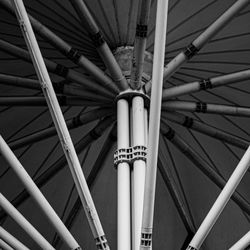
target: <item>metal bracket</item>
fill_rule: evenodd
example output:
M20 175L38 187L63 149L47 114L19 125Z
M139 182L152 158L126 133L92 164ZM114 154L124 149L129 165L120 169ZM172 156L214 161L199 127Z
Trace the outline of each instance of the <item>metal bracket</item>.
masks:
M109 248L105 235L95 238L97 249L104 250L109 250Z
M205 80L201 80L200 83L200 88L201 90L205 90L210 88L211 89L213 87L211 82L210 79L203 79Z
M27 32L27 30L24 20L20 19L22 20L19 20L19 24L21 29L25 32Z
M132 147L126 148L117 149L115 152L114 157L114 164L116 168L119 163L121 163L125 162L129 164L130 164L137 160L142 160L146 162L147 149L145 146L141 145L137 145Z
M191 246L188 246L186 250L197 250L197 249Z
M207 109L207 104L206 103L198 102L196 104L196 112L199 112L206 113Z
M71 59L74 63L78 63L81 56L81 55L77 49L73 48L71 48L66 55L68 55L66 56L70 58L68 59Z
M192 58L199 50L196 46L191 43L191 44L187 46L185 51L184 52L184 53L186 56L188 60Z
M152 245L152 233L142 233L141 236L141 246L144 247L151 247Z
M47 83L45 81L41 81L41 84L40 82L42 89L47 89L48 87Z
M144 104L145 108L147 108L148 109L150 105L150 98L146 95L143 93L136 91L125 91L127 92L123 92L116 97L115 99L115 103L117 103L120 99L124 99L128 101L130 103L131 103L133 98L137 96L139 96L143 98L144 100Z

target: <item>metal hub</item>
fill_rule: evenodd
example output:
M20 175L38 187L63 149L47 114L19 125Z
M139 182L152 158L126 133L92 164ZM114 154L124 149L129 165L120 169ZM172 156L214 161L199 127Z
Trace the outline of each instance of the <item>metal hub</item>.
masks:
M124 47L119 47L114 51L114 55L122 71L128 82L129 84L130 82L130 78L132 65L133 57L133 51L134 47L130 46L122 46ZM152 76L153 56L150 52L145 51L144 56L145 54L144 60L144 64L143 68L144 72L143 71L142 79L143 83L145 83L150 80Z

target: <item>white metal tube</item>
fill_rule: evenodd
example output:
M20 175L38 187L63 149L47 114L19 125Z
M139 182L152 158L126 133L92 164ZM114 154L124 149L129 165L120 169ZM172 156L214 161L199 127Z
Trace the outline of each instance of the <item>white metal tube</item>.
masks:
M207 215L200 226L195 235L190 243L188 248L186 249L194 249L199 250L203 242L212 228L215 223L232 195L249 167L250 163L250 147L249 147L238 164L231 176L218 197Z
M32 60L46 99L56 128L69 166L79 195L81 199L87 218L97 245L98 245L99 249L109 249L97 212L81 168L81 166L78 158L68 130L62 113L55 94L53 87L37 42L33 31L26 11L22 0L12 0L14 4L16 14L21 26L24 37L32 58Z
M0 134L0 154L2 155L9 165L17 175L29 193L36 202L60 236L70 248L71 249L78 249L79 245L65 226L54 210L38 188L24 168L15 155L8 146Z
M0 249L5 250L16 250L14 249L10 246L3 240L0 238Z
M236 106L224 105L208 103L197 102L187 101L167 101L163 102L162 107L164 110L177 111L177 110L193 112L200 112L205 113L222 114L227 115L238 116L249 117L250 115L250 108L246 107Z
M141 245L141 249L152 249L152 238L153 218L154 210L155 192L156 180L157 164L158 152L159 136L160 124L161 108L162 94L163 72L164 65L165 45L166 37L168 5L168 0L158 0L157 7L156 27L155 36L155 48L153 62L152 90L151 96L149 126L148 149L147 164L146 177L144 198L143 215L142 226Z
M117 250L131 250L131 223L130 200L130 167L128 163L124 162L117 165L117 207L118 205L117 212ZM129 121L129 106L127 100L122 99L117 102L117 146L118 150L122 148L129 149L129 126L130 128Z
M3 228L0 225L0 238L4 240L6 243L12 247L17 250L29 250L29 248L28 248L21 242L7 231Z
M243 237L232 246L229 250L244 250L248 247L250 246L250 231L248 231Z
M50 250L55 250L45 238L32 226L16 208L0 193L0 205L5 212L16 221L16 223L20 225L27 234L43 249Z
M204 87L202 88L203 81L197 81L185 84L178 86L171 87L163 90L163 101L165 101L168 99L186 94L197 92L203 89L219 87L228 84L236 83L242 81L249 79L250 79L250 70L246 70L244 71L240 71L235 73L227 74L210 78L211 79L204 80L207 81L207 87L204 83Z
M140 240L142 221L143 205L144 193L145 179L146 165L145 161L141 160L136 160L133 165L132 177L133 187L132 213L132 250L138 250L140 245ZM137 96L132 99L132 117L133 123L132 127L133 133L132 131L133 137L133 146L145 146L145 130L144 125L145 127L144 110L144 102L143 97Z

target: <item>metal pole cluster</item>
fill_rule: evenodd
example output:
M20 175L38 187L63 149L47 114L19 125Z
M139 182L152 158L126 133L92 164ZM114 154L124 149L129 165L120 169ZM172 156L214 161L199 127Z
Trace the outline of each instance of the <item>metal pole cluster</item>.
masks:
M13 205L0 193L0 207L2 207L7 214L14 220L15 220L18 225L23 228L24 231L36 242L42 249L51 250L55 250L53 246L35 229Z
M9 245L3 240L0 238L0 247L5 250L14 250L14 248L13 248Z
M84 114L75 119L65 122L59 105L98 105L102 103L109 105L114 96L119 93L116 100L117 114L117 150L114 158L117 174L117 250L152 250L152 240L154 208L160 125L162 108L164 118L244 149L250 145L247 141L178 113L170 113L169 111L182 111L208 113L249 117L250 108L199 102L168 100L183 95L249 79L250 70L246 70L202 80L163 90L163 82L168 80L183 64L189 60L248 4L250 0L238 0L188 46L164 67L165 48L168 12L168 0L157 0L157 7L153 72L152 80L143 86L142 81L144 54L146 46L147 30L151 0L140 1L134 48L130 88L115 58L103 37L84 0L70 0L82 23L87 29L94 44L109 72L110 77L70 45L37 20L27 14L22 0L4 0L0 3L12 14L14 9L30 53L1 39L0 48L11 54L33 63L55 126L18 139L10 144L15 148L52 136L57 132L66 158L98 249L109 250L106 238L67 127L73 128L102 117L111 111L107 108L92 110L95 114ZM166 124L164 119L161 133L168 139L210 178L218 186L223 189L206 217L194 236L187 249L198 250L231 197L245 212L250 213L250 204L235 190L250 165L250 148L248 148L235 170L227 182L194 150ZM79 245L59 218L3 139L0 136L0 151L25 186L28 192L37 202L61 237L70 249L80 249ZM43 60L31 24L35 31L67 57L94 77L97 83L77 72L48 60ZM170 172L164 168L165 156L160 150L159 159L159 168L163 178L170 191L179 213L188 232L193 234L195 229L175 186ZM0 194L0 206L44 249L54 249L40 233ZM37 106L46 104L43 97L13 97L0 97L0 105L28 105ZM112 116L100 121L95 130L81 140L76 149L80 150L102 134L113 121ZM34 80L0 74L0 79L5 84L34 89L38 89L38 82ZM82 86L84 91L77 87L63 87L60 93L55 94L56 84L52 84L46 69L70 81L74 81ZM29 249L0 227L0 247L7 249ZM42 185L65 165L65 159L62 157L36 180L38 187ZM103 148L89 180L93 182L107 151ZM243 249L250 243L249 232L230 249ZM23 191L15 201L18 206L29 195ZM149 125L148 114L147 97L144 92L151 93ZM74 206L79 207L79 199Z
M67 245L69 247L72 249L79 249L79 245L55 212L49 203L35 184L16 157L0 135L0 152L1 154L19 178L29 193L36 202L45 215Z
M5 242L10 246L14 248L12 249L23 250L29 250L29 248L28 248L21 242L7 231L2 227L0 225L0 239L4 240L4 242ZM5 249L4 246L3 249Z

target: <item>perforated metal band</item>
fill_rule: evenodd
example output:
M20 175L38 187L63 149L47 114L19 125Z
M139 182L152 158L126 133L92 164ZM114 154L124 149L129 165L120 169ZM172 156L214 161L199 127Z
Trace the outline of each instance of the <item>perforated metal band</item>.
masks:
M144 247L151 247L152 245L152 233L142 233L141 236L141 246Z
M105 250L109 250L110 249L108 245L108 243L104 234L103 236L101 236L95 239L96 243L97 249Z
M141 145L137 145L137 146L126 148L122 148L115 151L114 158L114 164L116 168L119 163L127 162L129 164L130 164L137 160L142 160L146 162L147 149L145 146Z
M184 52L185 56L186 54L187 59L191 59L199 50L198 48L191 43L191 44L187 46L185 51Z

